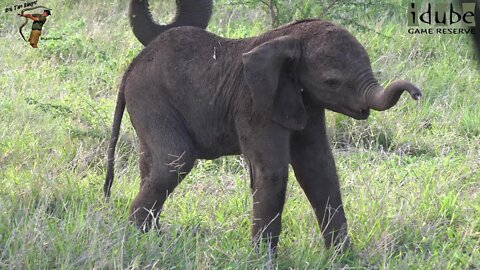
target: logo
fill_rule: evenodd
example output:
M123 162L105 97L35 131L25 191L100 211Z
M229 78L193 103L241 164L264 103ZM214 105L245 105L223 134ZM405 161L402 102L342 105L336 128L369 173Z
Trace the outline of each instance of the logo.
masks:
M38 43L42 34L42 30L44 25L52 14L51 9L47 7L38 4L38 1L33 1L27 2L24 0L22 1L25 3L15 4L5 7L5 13L16 11L17 15L24 18L24 22L19 26L18 31L20 36L24 41L29 43L32 48L38 48ZM32 22L31 27L30 33L28 39L24 36L24 28L30 21ZM41 40L57 40L56 38L46 37L42 37Z
M407 14L408 24L409 28L407 33L414 34L473 34L475 30L475 3L464 3L456 7L453 3L443 2L441 3L429 3L422 5L415 3L410 3Z

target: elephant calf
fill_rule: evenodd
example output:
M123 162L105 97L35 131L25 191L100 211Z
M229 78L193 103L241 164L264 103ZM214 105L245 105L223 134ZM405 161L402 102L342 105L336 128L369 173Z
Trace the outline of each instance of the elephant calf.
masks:
M113 178L114 153L125 106L140 141L140 163L141 181L140 190L131 207L131 219L140 229L147 230L160 211L167 197L191 169L196 159L214 159L222 156L242 154L249 160L252 180L253 206L252 236L254 240L266 239L272 249L276 248L281 228L281 216L284 203L289 164L291 164L297 179L313 207L327 246L348 242L346 222L333 155L327 140L325 124L325 108L358 119L367 119L370 109L383 111L395 105L403 91L407 91L414 99L420 99L421 91L411 83L402 80L394 81L385 90L375 79L368 56L363 46L346 30L330 22L313 19L297 21L272 30L256 37L241 39L226 39L205 31L211 12L212 0L190 1L179 1L176 19L170 25L157 25L152 19L146 1L131 0L130 17L135 35L146 46L133 61L125 73L119 90L108 156L107 176L104 188L105 196L109 196Z

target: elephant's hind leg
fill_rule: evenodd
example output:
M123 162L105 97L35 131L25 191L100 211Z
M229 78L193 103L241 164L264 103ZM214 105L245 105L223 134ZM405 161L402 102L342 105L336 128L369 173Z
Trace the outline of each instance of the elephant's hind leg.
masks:
M165 201L168 196L190 171L194 164L195 160L194 148L188 133L181 122L171 122L165 123L165 120L153 120L149 123L143 119L144 121L133 121L137 133L140 138L142 151L140 161L140 165L142 177L142 181L139 192L131 205L131 214L130 219L136 226L144 231L149 230L152 224L156 219Z
M150 151L147 146L146 144L141 141L140 142L140 150L139 165L141 180L141 186L143 186L145 180L149 177L152 165L152 159Z

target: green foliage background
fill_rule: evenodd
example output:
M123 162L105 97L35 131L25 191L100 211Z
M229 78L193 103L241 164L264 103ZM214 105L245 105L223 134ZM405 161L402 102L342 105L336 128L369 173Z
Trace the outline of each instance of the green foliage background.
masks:
M101 191L105 170L105 156L118 84L125 69L142 47L132 34L127 19L127 1L46 0L38 2L53 9L43 33L44 37L61 37L61 40L42 40L38 50L33 50L20 38L17 29L22 20L13 13L4 13L3 8L19 1L0 0L0 177L0 269L262 269L322 269L326 268L363 269L480 269L480 80L469 38L462 35L411 35L407 33L406 19L407 1L396 0L380 1L361 0L336 2L324 0L276 0L279 24L296 19L320 16L344 26L367 48L378 80L385 84L396 78L411 80L421 88L425 98L418 104L405 97L388 112L374 112L367 121L357 121L336 113L328 113L329 135L337 162L353 248L344 254L325 249L312 210L291 173L278 258L273 260L263 253L257 254L251 249L249 237L251 199L245 161L240 157L227 157L212 161L200 161L167 202L161 221L161 233L140 234L127 223L128 206L138 190L137 139L127 117L123 120L122 133L117 153L116 176L111 202L104 204ZM267 4L253 0L217 0L209 31L230 38L253 36L271 29L272 22ZM174 1L152 1L153 16L161 23L167 22L174 16Z

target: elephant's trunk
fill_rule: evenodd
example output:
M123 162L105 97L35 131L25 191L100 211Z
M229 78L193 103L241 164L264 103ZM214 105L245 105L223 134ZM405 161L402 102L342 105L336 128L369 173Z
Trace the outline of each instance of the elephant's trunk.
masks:
M129 15L130 21L134 34L141 43L145 46L161 33L171 28L181 26L194 26L205 29L207 27L212 11L212 0L176 0L177 10L176 15L172 22L166 25L158 25L153 19L149 9L148 0L131 0L130 5L130 10Z
M368 96L366 101L368 106L374 110L383 111L388 109L395 105L398 101L403 91L407 91L413 99L418 100L421 98L422 94L420 90L416 86L409 82L401 80L397 80L388 85L385 89L382 86L378 85L372 89Z

